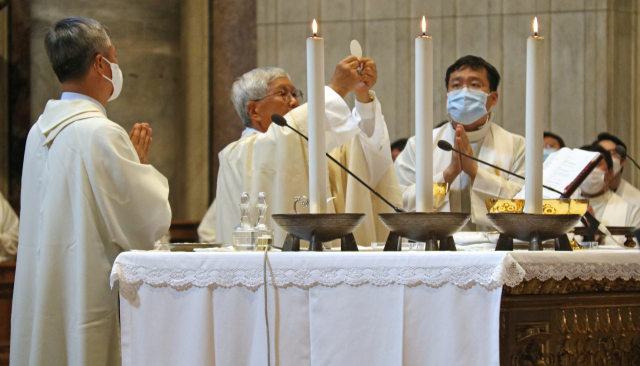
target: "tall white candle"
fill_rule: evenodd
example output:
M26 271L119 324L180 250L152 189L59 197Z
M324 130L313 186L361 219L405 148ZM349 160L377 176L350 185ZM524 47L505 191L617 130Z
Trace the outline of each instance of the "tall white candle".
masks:
M315 18L313 21L313 36L307 39L306 43L307 51L307 76L308 104L309 154L309 181L310 213L326 213L326 173L327 165L326 161L325 128L324 124L325 118L324 69L324 46L323 39L317 36L317 24Z
M526 100L526 165L525 198L525 213L542 214L543 180L543 143L544 123L543 119L544 105L545 62L544 55L544 38L538 35L537 16L534 20L534 35L527 39Z
M433 41L432 37L426 35L426 21L423 16L422 23L422 34L415 39L415 124L416 146L416 212L433 212L433 206Z

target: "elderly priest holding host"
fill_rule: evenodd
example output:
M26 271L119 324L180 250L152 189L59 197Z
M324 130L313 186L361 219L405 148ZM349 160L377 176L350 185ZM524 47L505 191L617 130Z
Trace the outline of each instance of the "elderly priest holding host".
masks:
M105 108L107 102L117 98L122 88L123 80L108 29L98 21L82 18L65 18L46 32L45 48L52 67L61 84L62 100L50 100L28 136L22 176L20 250L17 260L12 312L10 358L11 365L121 365L118 300L118 288L111 289L109 279L111 268L118 254L128 249L153 249L153 243L167 232L171 218L167 179L152 166L146 164L151 131L147 124L137 124L130 135L121 127L107 118Z
M466 56L459 59L447 69L445 83L447 90L447 107L449 122L433 130L433 182L449 183L449 192L437 211L445 211L471 213L472 218L464 230L481 230L477 225L492 226L486 219L487 210L485 201L489 198L513 198L523 185L524 181L492 168L478 163L455 152L442 150L437 147L438 140L444 140L454 145L455 149L507 170L523 176L525 169L525 139L504 129L493 122L491 109L498 101L498 85L501 77L495 67L480 57ZM403 203L406 211L416 211L416 139L412 136L404 150L395 161L395 165L399 181L403 191Z
M308 143L292 130L272 124L271 117L274 112L283 115L290 126L308 136L307 105L299 105L303 94L295 88L286 72L280 68L267 67L253 70L238 78L232 88L232 98L236 109L246 128L239 140L230 144L219 154L220 162L216 194L217 218L215 234L217 242L231 243L233 229L240 220L239 204L242 192L249 192L251 199L257 198L259 192L266 192L269 203L269 221L272 213L292 213L294 197L309 194L309 182ZM401 194L391 157L389 137L379 101L371 89L377 81L377 69L374 61L351 56L339 62L329 85L325 87L325 126L327 133L326 146L331 155L393 203L400 206ZM365 220L354 233L357 242L363 245L386 240L388 231L377 219L377 213L392 211L388 206L335 164L326 160L328 172L326 185L327 197L335 197L327 203L327 212L341 213L346 212L367 214ZM272 222L271 226L275 229L275 244L280 246L285 237L285 232ZM354 89L356 96L355 108L350 110L343 98ZM361 75L357 70L363 64Z

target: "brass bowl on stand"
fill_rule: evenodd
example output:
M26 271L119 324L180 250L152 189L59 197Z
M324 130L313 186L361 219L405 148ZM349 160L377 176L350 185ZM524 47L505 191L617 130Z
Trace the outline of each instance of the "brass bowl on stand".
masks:
M310 241L309 251L323 251L322 243L339 239L341 239L341 249L344 251L358 251L357 244L352 233L362 222L366 214L356 213L332 214L273 214L272 217L275 222L288 233L282 251L300 251L300 239Z
M384 251L401 251L401 237L416 241L425 242L425 251L443 250L456 251L455 244L452 235L464 227L470 219L470 214L445 212L405 212L401 213L389 213L379 214L379 217L383 224L391 231L387 239L385 246ZM434 211L440 206L446 197L449 187L447 183L433 183L433 207Z
M431 212L427 213L417 212L412 212L408 213L387 213L379 214L379 217L382 222L391 232L384 249L386 251L399 251L401 247L401 236L412 240L426 243L425 250L445 250L456 251L455 244L452 235L464 227L471 218L470 214L450 212Z
M500 233L496 251L501 250L513 250L513 239L517 239L529 242L529 251L535 251L542 250L542 242L551 239L555 239L555 247L556 251L571 251L571 245L566 235L579 221L582 216L578 214L549 215L545 214L507 213L488 213L487 218Z
M487 218L500 233L501 233L495 250L513 250L513 238L529 242L529 251L542 250L542 242L551 239L555 239L555 251L571 251L572 248L566 234L579 222L580 218L586 214L590 201L586 199L543 199L542 214L530 214L524 213L525 200L519 199L486 199L486 205L488 212Z

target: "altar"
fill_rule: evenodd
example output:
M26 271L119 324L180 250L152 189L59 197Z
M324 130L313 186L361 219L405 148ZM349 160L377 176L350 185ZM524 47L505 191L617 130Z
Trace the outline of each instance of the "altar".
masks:
M573 252L445 252L269 253L266 261L263 253L197 253L131 252L120 254L113 268L111 279L120 288L123 365L165 365L188 364L267 365L268 353L271 365L518 365L615 364L611 363L581 363L577 360L621 359L621 365L633 364L640 353L640 250L594 250ZM265 308L265 273L268 285Z

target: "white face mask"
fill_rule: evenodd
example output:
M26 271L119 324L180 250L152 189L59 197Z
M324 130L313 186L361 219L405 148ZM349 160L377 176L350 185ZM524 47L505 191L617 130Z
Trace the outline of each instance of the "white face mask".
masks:
M102 57L106 62L110 64L112 75L112 79L109 79L106 75L102 75L105 79L109 80L113 85L114 89L112 94L108 101L113 101L119 96L123 86L123 75L120 69L118 64L109 62L106 58Z
M589 175L581 185L580 187L583 192L590 195L593 195L598 193L604 189L605 185L604 176L605 178L605 171L597 168L596 167Z
M488 113L486 108L487 98L490 95L480 90L465 88L449 92L447 95L447 110L449 114L454 121L464 125L468 125L473 123Z
M614 175L616 175L620 173L622 169L620 159L616 157L612 157L613 163L613 167Z

